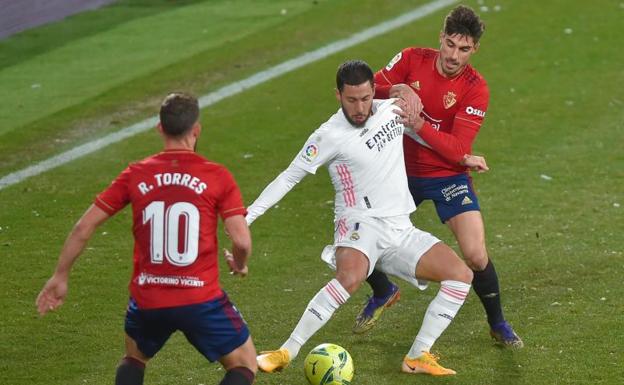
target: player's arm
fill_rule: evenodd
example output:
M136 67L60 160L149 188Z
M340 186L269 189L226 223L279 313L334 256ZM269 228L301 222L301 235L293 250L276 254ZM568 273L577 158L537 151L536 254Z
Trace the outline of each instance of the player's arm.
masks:
M262 215L270 208L276 204L297 184L309 173L293 161L288 168L284 171L267 186L249 208L246 218L247 224L251 225L258 217Z
M481 173L485 172L489 170L485 158L481 156L473 155L466 154L460 164L476 172Z
M96 229L110 217L108 213L104 211L96 205L91 205L75 225L66 240L63 247L54 273L51 278L47 281L36 300L37 309L40 315L45 315L47 312L55 309L62 305L67 293L69 275L73 265L84 249Z
M434 129L430 123L425 121L419 130L414 130L433 150L451 162L461 164L464 156L470 152L472 143L478 132L480 126L470 122L460 121L455 120L451 133L444 132Z
M331 117L328 121L312 133L300 151L295 157L287 169L268 185L248 209L246 220L249 225L256 219L277 203L297 184L307 175L316 173L317 169L334 157L340 147L336 140L332 135Z
M375 89L375 98L380 99L386 99L394 97L391 93L393 86L400 84L405 83L409 74L410 68L410 48L406 48L392 58L388 65L375 73L374 77Z
M225 218L224 223L225 229L232 243L232 251L224 250L226 259L232 273L240 275L244 277L248 272L247 262L251 252L252 246L251 235L246 221L244 215L235 215Z
M429 122L423 121L418 130L418 124L414 127L414 131L437 153L448 160L453 163L462 164L465 154L470 154L473 142L483 122L489 101L489 92L484 83L481 87L476 87L465 96L465 99L459 107L454 119L452 128L449 133L436 130Z

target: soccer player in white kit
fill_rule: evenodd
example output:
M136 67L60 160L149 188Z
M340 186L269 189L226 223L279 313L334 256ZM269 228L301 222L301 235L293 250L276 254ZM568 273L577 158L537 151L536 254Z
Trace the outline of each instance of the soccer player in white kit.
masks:
M455 374L454 370L443 368L429 351L432 345L454 318L469 292L472 272L450 248L432 235L414 228L408 216L416 209L408 189L403 154L404 113L397 110L397 100L373 100L374 91L373 72L367 64L361 61L347 61L338 68L336 96L342 107L312 134L288 168L269 184L248 210L246 220L250 224L278 201L308 174L314 174L321 165L327 165L335 191L335 225L334 244L323 249L322 258L336 269L336 276L314 296L288 340L277 350L263 353L257 357L259 369L266 372L280 371L295 358L303 344L328 321L336 309L347 301L374 268L399 277L424 290L427 281L436 281L442 283L439 292L429 305L420 330L402 365L403 372L437 375ZM467 167L484 167L484 158L467 155L465 159Z

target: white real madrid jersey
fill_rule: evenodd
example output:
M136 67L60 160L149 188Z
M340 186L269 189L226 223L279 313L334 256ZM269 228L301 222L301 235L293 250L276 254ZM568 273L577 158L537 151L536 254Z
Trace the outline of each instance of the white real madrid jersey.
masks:
M403 147L403 137L404 126L398 122L399 118L393 111L399 107L393 104L393 99L373 101L373 113L363 127L353 127L340 109L310 136L292 164L314 174L321 165L327 165L335 191L335 218L352 215L364 215L374 217L387 217L408 214L416 209L409 192L404 162Z

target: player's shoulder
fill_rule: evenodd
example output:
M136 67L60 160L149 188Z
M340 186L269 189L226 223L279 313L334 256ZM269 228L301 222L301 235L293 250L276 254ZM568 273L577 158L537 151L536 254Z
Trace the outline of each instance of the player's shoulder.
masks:
M178 167L188 168L206 173L218 173L229 172L225 166L221 164L208 159L199 153L191 151L164 151L153 155L135 163L131 164L131 167L149 167L158 169L162 167L167 168L171 166Z
M411 60L432 60L438 55L438 50L430 48L422 47L408 47L402 51L404 55L409 56Z
M425 47L412 47L408 48L408 50L411 55L423 57L428 58L433 58L438 54L438 50L436 49Z
M125 171L128 172L138 172L148 167L157 163L158 161L158 157L159 153L148 156L142 159L130 162L127 167Z
M208 181L212 181L213 183L217 183L224 186L229 185L233 182L236 183L234 176L230 170L224 165L208 159L196 153L197 156L190 165L190 169L196 172L198 177L201 177Z
M472 65L468 64L463 74L461 75L464 81L471 87L482 88L486 90L489 88L485 79Z
M207 172L220 173L231 173L226 166L222 164L208 159L201 155L196 153L196 157L193 159L194 167L198 167Z
M348 139L350 125L344 117L344 113L340 109L310 134L302 151L306 153L315 153L321 149L324 153L329 153L337 150L344 141Z
M400 108L395 104L396 98L391 98L389 99L375 99L373 102L373 110L377 113L384 113L388 111L392 112L397 109Z
M328 120L319 126L315 133L316 134L321 134L330 137L339 137L350 128L353 126L347 121L341 108L339 108Z

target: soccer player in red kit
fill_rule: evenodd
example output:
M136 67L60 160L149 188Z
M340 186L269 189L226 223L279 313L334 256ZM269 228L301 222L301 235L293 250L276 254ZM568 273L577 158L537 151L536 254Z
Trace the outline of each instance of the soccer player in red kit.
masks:
M418 48L406 48L395 56L386 67L375 73L376 98L398 97L422 104L422 114L404 113L405 124L412 127L414 132L404 137L405 160L410 190L416 205L427 199L433 200L440 220L451 229L469 267L474 271L473 286L486 311L491 335L497 342L507 346L522 347L523 343L503 316L499 292L498 277L486 250L484 226L479 204L467 168L461 163L465 156L472 153L472 144L485 117L489 101L489 91L485 80L469 63L470 56L477 51L484 26L478 16L468 7L460 5L453 9L446 18L440 36L440 49ZM357 318L353 332L361 333L372 327L384 309L399 298L399 290L383 273L375 271L367 280L373 289L373 295Z
M77 223L64 244L55 272L42 289L36 302L40 315L61 306L66 296L70 269L97 227L128 204L132 205L134 245L134 264L125 323L126 339L126 354L117 368L115 385L142 385L145 365L162 347L174 331L181 330L191 344L210 361L219 361L227 371L220 385L248 385L253 383L257 369L255 349L245 322L219 285L218 270L217 222L220 215L232 242L232 253L226 252L226 260L232 273L243 276L247 274L247 260L251 251L251 236L244 217L246 213L240 192L232 176L224 166L209 161L194 152L201 131L198 102L194 97L181 93L172 93L161 104L159 129L164 141L164 151L130 165L99 195Z

